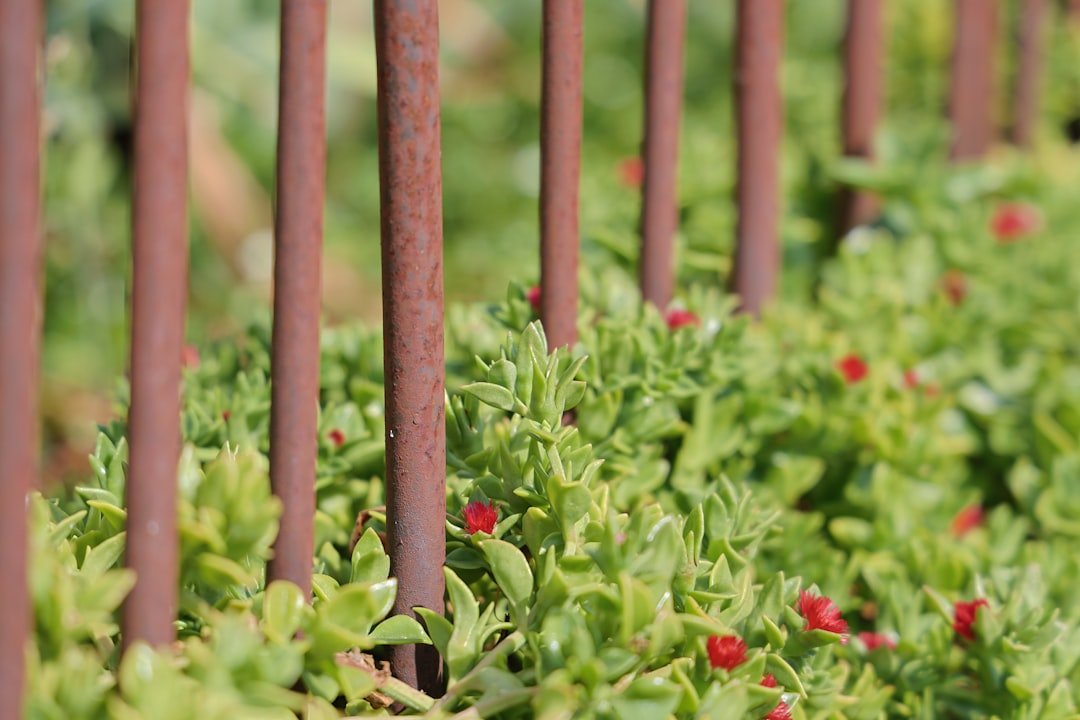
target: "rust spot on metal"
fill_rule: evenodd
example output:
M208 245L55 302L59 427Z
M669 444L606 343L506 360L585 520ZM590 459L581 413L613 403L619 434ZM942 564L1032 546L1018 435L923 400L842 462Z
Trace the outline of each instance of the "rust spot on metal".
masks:
M163 647L173 641L178 591L177 469L180 447L180 384L187 285L187 124L189 69L188 46L188 1L162 2L139 0L136 13L136 56L133 215L133 259L131 373L131 404L129 415L130 460L126 491L128 513L126 561L138 578L123 607L123 643L126 649L136 640Z
M582 72L583 68L583 0L543 0L543 53L541 127L541 179L540 202L541 266L541 319L551 348L572 345L577 338L578 266L579 242L579 185L583 108Z
M779 155L782 131L782 99L780 81L780 63L783 44L783 0L738 0L735 70L735 90L738 145L737 152L737 201L738 215L732 288L740 297L742 311L757 316L775 294L781 257L779 237Z
M845 156L869 159L873 157L873 141L881 110L884 47L882 8L881 0L848 0L847 21L843 51L844 73L845 82L842 104L842 129L843 151ZM877 201L868 192L845 189L841 199L841 225L844 231L873 220L877 213Z
M643 203L641 220L642 244L639 272L643 298L661 309L666 308L672 297L675 278L674 245L678 224L677 188L678 147L683 88L683 64L686 11L685 0L649 0L645 84L645 110Z
M1020 7L1020 24L1018 36L1018 51L1013 124L1011 130L1011 140L1020 147L1027 148L1031 146L1039 118L1041 77L1043 62L1043 51L1045 43L1047 6L1045 0L1022 0Z
M377 54L386 415L387 527L392 571L400 583L394 613L412 615L414 607L423 606L441 614L444 610L445 510L445 467L443 286L437 0L376 0L374 5ZM433 696L442 692L441 659L431 646L396 646L390 654L394 675Z
M294 583L310 596L314 537L315 479L318 447L317 428L319 395L321 272L325 186L325 98L326 0L293 0L282 3L275 253L270 469L273 491L283 502L283 512L273 557L268 566L268 581L283 579Z
M995 89L995 48L998 20L997 2L986 0L955 0L954 35L949 103L949 115L953 135L950 156L954 161L973 160L983 156L995 139L994 107Z
M37 485L39 472L38 392L42 313L42 258L43 244L40 220L40 47L43 31L41 0L3 0L0 4L0 348L4 349L0 372L0 516L0 576L4 582L4 608L0 615L0 718L22 717L27 639L32 627L32 612L28 587L26 494Z

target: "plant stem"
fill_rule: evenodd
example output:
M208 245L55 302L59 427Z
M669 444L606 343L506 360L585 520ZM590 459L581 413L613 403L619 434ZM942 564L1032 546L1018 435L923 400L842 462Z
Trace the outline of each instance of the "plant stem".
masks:
M430 711L436 702L430 696L393 677L389 677L381 683L378 690L392 699L413 710L424 712Z
M529 687L502 693L490 699L477 704L452 716L450 720L480 720L528 701L538 692L538 687Z
M452 704L468 689L471 680L477 676L479 672L519 649L525 643L525 638L522 632L516 631L504 638L493 648L464 676L457 682L453 684L439 701L434 704L433 711L447 711Z

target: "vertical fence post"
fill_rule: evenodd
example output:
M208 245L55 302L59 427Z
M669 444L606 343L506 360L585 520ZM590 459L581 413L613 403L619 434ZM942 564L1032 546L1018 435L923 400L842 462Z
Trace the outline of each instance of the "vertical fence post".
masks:
M642 243L639 272L643 298L663 310L672 298L675 277L674 262L674 242L678 224L677 191L678 148L683 85L683 61L686 14L685 0L649 0L645 80L644 161L643 199L641 221Z
M780 83L780 66L783 42L783 0L737 0L735 87L737 134L737 227L732 289L741 297L741 310L756 316L775 294L781 259L779 236L779 154L782 135L782 97Z
M377 56L386 417L387 527L392 571L399 581L395 613L410 614L419 605L443 613L445 542L444 308L438 64L438 25L437 0L376 0L374 6ZM390 657L395 676L431 694L441 691L441 660L432 646L395 646Z
M998 0L955 0L954 36L949 103L949 113L953 136L950 154L952 161L972 160L981 156L988 150L994 139L994 94L995 43L997 31Z
M843 53L845 83L842 104L842 142L844 156L870 159L873 154L873 141L881 110L883 43L881 0L848 0L846 29ZM872 220L877 210L875 198L866 192L845 189L842 197L841 220L844 232Z
M281 39L275 245L270 468L273 491L283 501L283 512L273 557L268 566L268 582L282 578L299 586L307 597L311 589L315 500L315 478L318 446L317 429L319 393L321 274L325 177L325 78L326 0L284 0L281 4Z
M126 553L127 565L137 573L137 581L123 608L123 642L125 647L138 640L159 646L173 641L178 591L177 468L180 446L180 380L187 284L187 120L189 71L188 48L188 0L138 0L136 18L136 77L134 147L132 329L131 346L131 403L129 414L130 459L126 490L128 512Z
M35 486L39 468L38 367L40 362L42 241L40 221L40 46L43 30L41 0L3 0L0 4L0 348L4 349L0 372L0 576L4 583L4 607L0 615L0 718L22 718L27 640L32 626L32 610L28 588L27 493Z
M1040 80L1045 32L1044 31L1046 5L1045 0L1022 0L1020 7L1020 22L1018 42L1017 77L1016 77L1013 125L1011 129L1011 140L1017 145L1024 148L1030 147L1038 120L1038 114L1040 103Z
M541 319L551 348L573 344L577 338L578 264L579 236L579 182L583 111L582 77L583 65L583 0L543 0L543 60L542 81L540 222L541 244Z

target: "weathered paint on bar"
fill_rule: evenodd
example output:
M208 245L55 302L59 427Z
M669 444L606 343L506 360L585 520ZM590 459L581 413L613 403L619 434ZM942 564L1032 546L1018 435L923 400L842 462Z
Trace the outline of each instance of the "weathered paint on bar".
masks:
M994 103L995 97L995 47L998 19L997 0L955 0L954 35L949 103L949 114L953 136L950 155L954 161L974 160L984 155L995 139Z
M1015 113L1011 130L1011 141L1024 149L1031 146L1039 119L1041 79L1046 32L1046 16L1048 8L1045 0L1022 0L1020 7L1020 24L1018 38L1017 74L1013 107Z
M737 0L735 87L737 134L737 230L732 288L741 298L741 311L757 316L776 293L781 257L779 234L779 195L780 145L782 137L782 97L780 81L780 64L783 48L783 0Z
M583 110L583 0L543 0L543 54L541 125L541 178L540 201L541 267L541 319L551 348L574 344L577 338L579 227L579 184Z
M639 272L643 298L663 310L671 301L675 279L675 238L678 226L677 181L679 136L682 105L686 11L685 0L649 0L645 81L645 107L643 163L644 169L641 225L642 243Z
M445 508L445 384L443 315L444 311L437 0L376 0L374 7L377 53L386 413L387 520L392 572L399 582L395 613L411 614L414 607L423 606L441 614L444 610ZM395 676L431 694L441 693L441 660L432 646L395 646L390 657Z
M873 157L873 142L881 111L884 49L882 0L848 0L847 19L843 53L845 83L842 104L842 131L843 151L846 156L869 159ZM870 193L847 189L842 196L842 226L845 231L873 220L877 213L877 202Z
M42 233L40 219L40 45L44 28L41 0L1 0L0 5L0 348L4 349L0 371L0 513L0 577L4 581L3 609L0 613L0 718L22 718L27 640L32 627L32 611L28 587L27 493L36 486L39 473L38 386L42 315Z
M282 3L274 289L270 463L272 491L283 501L283 511L273 557L268 566L268 581L283 579L298 585L307 597L311 590L315 501L315 480L318 445L317 429L319 394L321 279L325 185L325 88L327 0L287 0Z
M187 288L187 127L189 72L188 43L188 0L138 0L136 14L136 68L134 150L132 326L131 355L131 405L129 413L130 462L127 483L127 565L137 573L135 586L123 606L123 641L126 648L137 640L160 646L173 641L178 592L177 469L180 447L180 382Z

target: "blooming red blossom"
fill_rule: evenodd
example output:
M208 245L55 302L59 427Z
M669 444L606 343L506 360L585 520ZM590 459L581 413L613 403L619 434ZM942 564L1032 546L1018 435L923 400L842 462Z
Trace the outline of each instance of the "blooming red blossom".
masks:
M991 231L999 243L1006 244L1013 242L1024 236L1037 232L1042 227L1042 218L1038 208L1032 205L1024 203L1005 203L996 208L991 218L990 225Z
M665 315L665 320L670 330L673 331L686 326L697 326L700 322L698 316L692 312L688 310L680 308L670 308Z
M988 601L982 598L978 598L970 602L964 601L959 601L954 604L954 622L953 627L955 632L959 635L969 640L975 640L974 624L977 614L977 608L989 605Z
M194 369L198 368L200 364L200 356L197 348L191 345L185 344L182 349L181 358L182 367Z
M713 635L708 638L707 647L710 663L713 668L723 668L730 671L746 661L747 644L736 635L722 636Z
M856 354L848 354L842 358L836 363L836 367L848 384L854 384L864 379L868 374L869 368L866 362Z
M801 591L799 599L799 611L806 620L805 631L819 629L839 634L847 633L848 626L839 609L831 599L825 596L815 596L807 591Z
M631 188L636 188L641 186L644 178L644 165L642 159L638 157L630 157L622 159L618 164L618 174L620 182L625 186Z
M860 640L866 647L868 651L872 651L880 647L886 647L891 650L896 649L896 644L891 637L883 633L871 632L860 632L858 636Z
M467 530L471 535L481 531L491 535L498 520L498 511L494 503L490 501L486 503L479 501L472 501L465 506L463 513Z
M770 673L764 675L762 679L760 685L769 688L773 688L777 687L777 683L776 679L774 675Z
M529 288L526 294L526 298L535 312L539 315L541 307L541 289L539 285Z
M976 527L982 524L984 516L983 508L979 504L974 504L966 507L959 511L953 519L951 525L951 530L954 535L959 537L964 535Z
M948 270L942 276L940 281L942 289L949 301L954 306L958 306L962 304L968 293L968 288L966 276L961 272L957 270Z
M903 377L904 388L911 389L917 388L920 383L920 380L917 372L913 369L904 370Z
M328 433L328 438L333 445L338 448L342 447L346 440L345 434L342 430L335 428Z
M781 701L771 712L767 714L763 720L791 720L791 715L787 704Z

